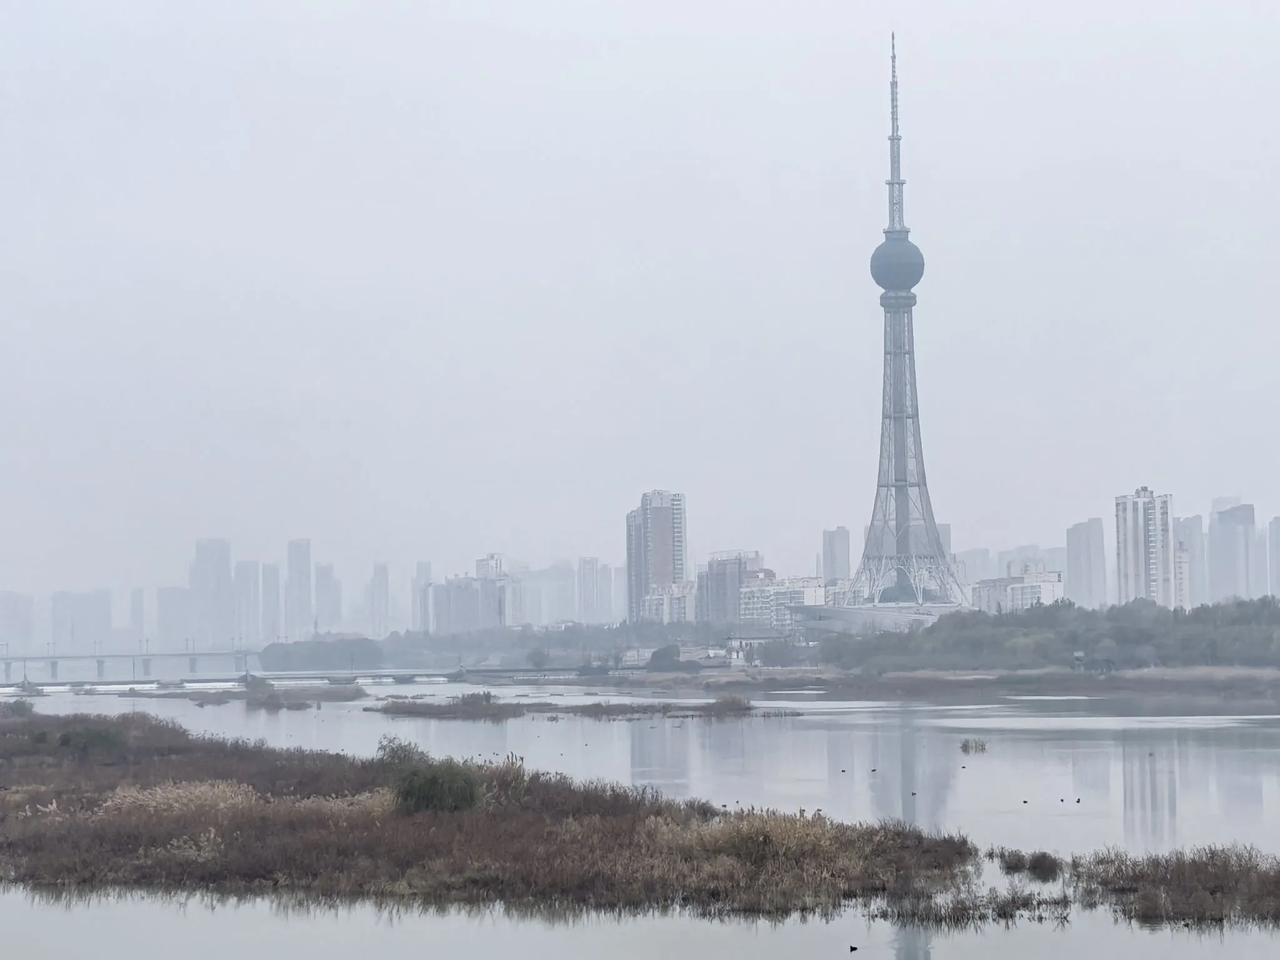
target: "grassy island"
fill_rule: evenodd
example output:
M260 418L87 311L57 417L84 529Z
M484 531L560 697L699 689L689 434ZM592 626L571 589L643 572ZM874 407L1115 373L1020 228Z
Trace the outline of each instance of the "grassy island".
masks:
M721 696L708 703L684 704L659 701L570 704L498 698L488 691L470 693L440 701L432 701L424 698L390 697L377 706L366 707L367 711L402 716L442 719L500 722L532 714L545 714L557 718L561 715L579 716L601 720L655 717L682 719L699 717L717 719L749 716L754 712L751 702L743 697L732 695Z
M514 760L481 764L429 757L414 745L388 738L370 759L193 736L173 723L138 714L115 717L40 715L22 703L0 703L0 881L38 888L86 892L110 888L240 894L277 893L319 898L364 897L407 903L643 910L685 908L707 916L835 912L854 900L874 915L941 924L1065 916L1073 901L1109 905L1120 915L1149 922L1274 922L1280 918L1280 867L1273 858L1231 848L1141 859L1103 853L1064 864L1046 854L989 853L1013 879L1003 893L979 883L984 858L967 838L930 834L900 823L844 824L822 816L753 810L730 812L699 801L670 801L651 789L572 780L562 775L529 771Z

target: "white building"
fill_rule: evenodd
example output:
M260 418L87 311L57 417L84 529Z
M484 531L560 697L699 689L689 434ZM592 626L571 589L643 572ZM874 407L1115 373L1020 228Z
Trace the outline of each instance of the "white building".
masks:
M1042 563L1028 561L1020 574L1005 577L982 580L975 584L972 591L972 602L975 609L994 614L1022 611L1038 605L1048 605L1065 598L1065 584L1062 572L1044 570Z
M650 591L643 601L642 619L666 624L694 622L695 616L696 585L694 581L682 581L674 583L665 584Z
M826 585L821 577L806 578L758 579L747 582L739 590L739 619L741 623L770 627L776 630L788 630L793 626L792 606L820 606L826 602Z
M1136 599L1148 599L1162 606L1173 608L1176 602L1175 581L1175 539L1173 530L1172 497L1168 494L1157 495L1144 485L1131 495L1116 497L1117 603L1124 604Z

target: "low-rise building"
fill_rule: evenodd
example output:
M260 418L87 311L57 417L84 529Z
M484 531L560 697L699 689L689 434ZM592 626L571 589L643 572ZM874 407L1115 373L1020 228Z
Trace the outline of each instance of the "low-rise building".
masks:
M739 619L741 623L763 626L785 631L793 626L792 607L797 606L820 606L826 602L826 585L822 578L817 577L776 579L766 578L751 579L739 589Z
M650 591L643 600L643 619L664 624L693 622L695 618L696 585L694 581L680 581L670 584L666 584Z
M992 614L1025 610L1038 605L1048 605L1065 598L1065 586L1062 571L1044 571L1043 564L1029 562L1024 565L1020 574L982 580L975 584L972 591L972 602L975 609Z

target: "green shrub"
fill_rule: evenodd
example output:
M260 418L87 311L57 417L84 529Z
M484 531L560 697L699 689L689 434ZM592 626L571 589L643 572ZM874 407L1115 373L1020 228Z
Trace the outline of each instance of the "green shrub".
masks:
M29 700L19 699L14 701L0 704L0 719L23 719L31 717L34 713L34 706Z
M385 734L380 738L376 754L376 758L379 763L398 768L416 767L431 763L429 754L415 744L389 734Z
M1058 879L1063 870L1063 862L1057 857L1045 851L1038 851L1029 855L1027 869L1028 873L1036 880L1042 882L1050 882Z
M127 750L128 742L125 733L117 728L88 726L81 728L74 728L62 731L57 738L57 747L73 750L85 755L90 754L119 754Z
M476 772L465 765L453 760L439 760L427 765L411 769L402 774L395 787L397 809L404 813L435 812L458 812L472 808L480 801L482 783Z

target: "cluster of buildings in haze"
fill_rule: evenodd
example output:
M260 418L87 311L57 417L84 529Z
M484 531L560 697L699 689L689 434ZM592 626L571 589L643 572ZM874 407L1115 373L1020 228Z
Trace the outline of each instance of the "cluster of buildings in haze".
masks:
M346 595L332 563L314 560L309 539L288 542L283 564L234 558L227 539L198 539L184 585L160 586L149 599L141 587L129 591L124 617L114 616L111 590L53 592L41 618L32 595L0 590L0 654L86 654L116 650L197 651L247 649L341 632L381 638L395 631L457 634L502 627L631 622L710 623L784 634L796 628L795 608L865 603L854 591L860 553L847 526L824 530L812 575L778 575L758 550L716 551L691 567L688 560L688 506L683 493L655 490L644 493L625 521L625 564L608 564L593 556L537 568L493 552L476 559L473 572L433 581L431 562L418 561L404 584L394 583L388 563L376 563L355 600ZM1113 552L1108 551L1106 524L1098 516L1070 526L1062 546L1024 545L1001 551L973 548L952 552L950 526L937 524L940 539L976 610L1010 612L1066 599L1089 609L1145 598L1163 606L1188 608L1229 599L1280 595L1280 517L1259 525L1253 505L1233 496L1215 499L1208 515L1176 516L1171 496L1144 487L1115 499Z

